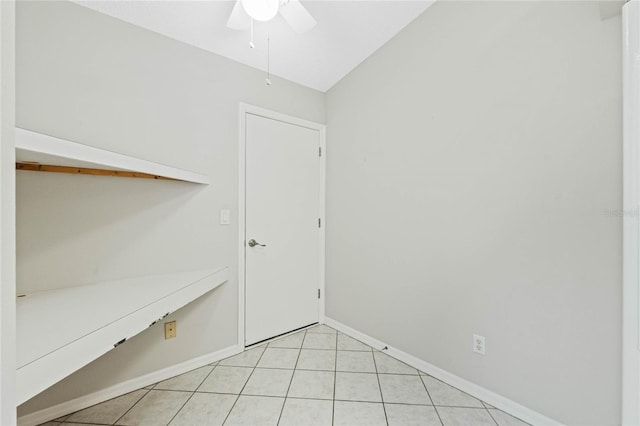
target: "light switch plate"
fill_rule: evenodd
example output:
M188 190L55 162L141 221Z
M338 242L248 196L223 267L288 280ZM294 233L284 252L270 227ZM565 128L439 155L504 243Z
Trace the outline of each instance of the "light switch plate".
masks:
M229 225L230 223L230 210L228 209L221 209L220 212L220 224L223 225Z

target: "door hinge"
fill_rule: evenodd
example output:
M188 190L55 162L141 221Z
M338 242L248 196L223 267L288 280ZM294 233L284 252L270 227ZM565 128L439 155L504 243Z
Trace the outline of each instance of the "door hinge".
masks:
M321 218L318 218L318 227L321 228Z
M322 155L322 147L319 147L319 157L323 156Z
M320 299L321 295L321 291L322 290L318 289L318 294L317 292L318 296L318 299Z

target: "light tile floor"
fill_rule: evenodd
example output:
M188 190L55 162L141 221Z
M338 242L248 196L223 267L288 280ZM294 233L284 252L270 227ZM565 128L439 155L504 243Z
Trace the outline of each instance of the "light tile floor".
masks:
M214 425L287 425L302 426L325 425L365 426L388 425L423 425L522 426L527 424L512 416L325 325L319 325L270 342L237 355L105 402L50 422L46 426L83 424L118 425L183 425L187 426Z

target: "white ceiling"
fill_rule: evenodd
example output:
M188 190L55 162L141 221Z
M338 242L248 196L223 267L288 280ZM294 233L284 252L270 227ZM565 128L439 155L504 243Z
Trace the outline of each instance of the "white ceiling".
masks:
M255 23L255 49L249 49L249 31L237 31L226 28L226 22L234 5L233 1L191 1L179 0L151 1L129 0L75 0L79 4L122 20L218 54L253 67L267 71L267 32L270 38L270 68L272 74L321 91L326 91L424 11L435 0L347 1L337 1L323 0L303 1L304 5L317 21L317 26L305 34L297 34L278 16L268 23Z

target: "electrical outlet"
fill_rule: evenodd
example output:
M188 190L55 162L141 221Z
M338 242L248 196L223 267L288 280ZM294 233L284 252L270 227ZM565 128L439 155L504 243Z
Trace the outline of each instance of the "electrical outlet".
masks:
M475 335L474 333L473 338L473 351L482 355L485 355L485 349L486 351L485 342L485 337L483 336Z
M173 321L165 323L165 339L168 339L175 338L177 334L176 321Z

